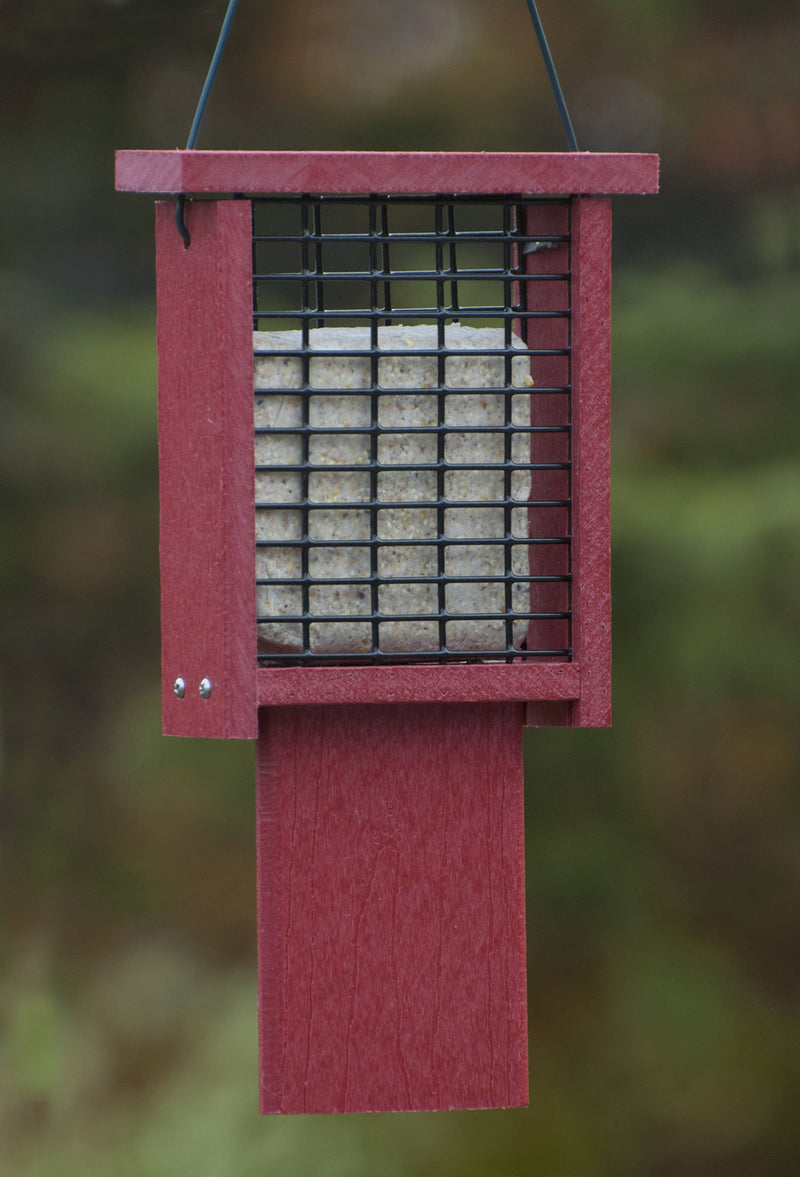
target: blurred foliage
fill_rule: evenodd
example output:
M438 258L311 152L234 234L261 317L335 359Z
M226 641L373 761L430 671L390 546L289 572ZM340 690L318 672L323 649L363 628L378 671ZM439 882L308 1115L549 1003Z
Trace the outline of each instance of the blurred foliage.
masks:
M113 194L112 149L183 144L225 5L172 0L34 0L1 8L0 137L6 176L0 191L0 420L2 660L0 1014L0 1173L60 1177L89 1170L100 1177L279 1172L284 1175L467 1174L557 1177L794 1177L800 1167L797 911L799 907L800 471L794 423L800 311L800 17L785 0L611 0L540 6L583 147L661 151L665 189L659 199L616 201L615 402L615 727L609 732L538 730L526 734L532 1103L528 1112L262 1120L256 1115L252 746L163 740L158 717L157 531L152 223L148 200ZM201 146L560 149L562 139L523 3L512 0L308 0L290 5L242 4L200 141Z

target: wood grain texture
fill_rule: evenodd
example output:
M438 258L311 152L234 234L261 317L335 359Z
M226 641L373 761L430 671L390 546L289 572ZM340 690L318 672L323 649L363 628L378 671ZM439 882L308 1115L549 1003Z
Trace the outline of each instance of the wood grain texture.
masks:
M524 273L544 278L521 283L525 309L564 317L526 320L527 342L530 348L557 351L570 348L570 253L568 241L524 254ZM531 373L537 393L531 396L531 424L537 427L567 428L571 422L569 393L544 393L542 389L570 388L570 355L532 355ZM531 471L531 500L568 503L565 507L529 508L529 536L541 538L558 538L570 535L570 469L541 469ZM525 207L525 234L532 237L570 234L570 205L566 202L542 202ZM531 575L565 576L570 573L570 547L566 544L536 544L529 546ZM529 624L528 648L556 650L570 648L570 624L568 619L532 620ZM531 462L546 465L568 464L570 460L570 438L567 432L531 434ZM533 582L530 587L531 611L560 613L570 609L570 587L568 582ZM552 276L565 275L564 281Z
M532 699L563 700L577 699L580 689L580 670L576 664L519 663L511 664L465 664L398 666L282 667L260 669L256 675L259 706L288 704L343 703L479 702Z
M192 241L187 250L175 226L174 204L158 204L156 222L159 390L160 555L161 574L163 723L165 735L254 738L257 732L254 542L253 364L251 334L252 286L250 204L243 201L208 202L191 204L186 215ZM186 679L186 697L177 699L172 688L177 677ZM199 684L207 676L213 686L209 699L200 698Z
M542 312L571 311L569 281L550 280L526 283L523 290L527 309ZM559 203L528 206L524 231L531 236L570 233L570 210ZM568 726L572 720L572 702L529 694L525 715L525 726ZM538 356L531 358L531 373L537 389L570 387L569 356ZM568 318L535 320L527 326L530 347L560 349L569 347L570 327ZM569 393L532 396L532 424L562 426L571 422ZM565 243L525 255L525 272L546 275L569 274L571 265L569 244ZM529 509L529 534L544 536L562 536L571 534L571 512L569 508ZM569 470L545 470L532 473L532 500L570 500L571 494ZM531 573L562 575L571 571L570 551L566 546L532 546ZM570 622L561 620L531 622L529 647L565 648L571 644ZM560 611L570 608L571 594L568 584L532 583L531 588L531 609L542 611ZM566 434L532 435L532 461L560 463L570 460L570 441ZM578 670L577 662L561 662L563 669Z
M611 723L610 438L611 354L610 322L611 308L611 207L609 199L592 197L573 200L572 367L574 434L573 439L573 562L575 573L573 623L573 653L581 668L581 698L573 705L573 726L606 726Z
M521 704L274 708L260 710L257 801L261 1111L267 1113L350 1112L520 1106L527 1101L523 790L521 754Z
M145 151L129 150L116 153L116 186L121 191L169 194L186 193L293 193L312 192L365 194L374 193L515 193L537 195L593 193L600 194L644 194L658 191L658 156L646 154L604 153L503 153L272 151Z

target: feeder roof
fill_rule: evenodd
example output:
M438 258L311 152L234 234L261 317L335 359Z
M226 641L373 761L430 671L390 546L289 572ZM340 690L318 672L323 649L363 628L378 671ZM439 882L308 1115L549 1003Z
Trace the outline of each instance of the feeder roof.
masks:
M576 152L550 153L482 152L230 151L162 150L124 150L116 153L116 187L121 191L161 194L266 194L316 192L343 194L391 193L396 194L462 193L467 194L574 195L655 194L658 189L658 158L657 154Z

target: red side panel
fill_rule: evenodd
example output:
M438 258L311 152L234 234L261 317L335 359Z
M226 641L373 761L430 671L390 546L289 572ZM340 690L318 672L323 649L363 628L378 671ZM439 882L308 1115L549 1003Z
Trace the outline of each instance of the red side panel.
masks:
M570 358L565 352L570 346L570 242L554 242L547 238L570 235L570 205L566 202L531 204L525 209L525 234L534 237L540 233L544 241L531 243L523 261L526 274L541 275L543 280L526 282L522 291L526 309L548 317L527 320L527 343L530 348L553 353L533 356L530 365L535 388L531 396L531 425L558 430L570 426ZM546 467L531 472L531 499L535 502L565 502L565 507L530 507L529 512L529 535L543 539L568 537L571 532L570 471L562 468L571 461L570 436L565 432L532 434L531 461ZM530 562L532 575L565 576L571 572L570 547L560 543L531 545ZM532 621L529 628L528 648L557 650L571 647L570 621L557 619ZM569 611L571 600L570 584L557 580L531 583L531 610L545 612ZM567 725L571 720L571 703L542 701L528 705L525 721L532 726Z
M571 529L571 569L565 548L556 547L533 553L541 572L572 572L572 661L580 673L579 698L574 702L531 702L525 715L528 725L609 726L611 719L610 470L610 329L611 221L610 200L600 197L574 197L568 223L563 205L531 207L527 233L571 233L570 253L565 245L531 254L527 272L559 274L571 270L571 288L558 280L531 284L532 309L558 312L571 305L571 325L559 318L531 322L541 348L571 348L571 358L556 355L533 358L532 371L537 389L571 384L571 455L563 433L534 439L534 460L561 462L571 456L571 518L554 509L531 511L531 534L563 534ZM570 417L566 398L555 393L532 397L534 424L562 426ZM561 499L570 492L569 481L561 470L535 473L532 498ZM565 609L562 587L547 584L531 588L535 609ZM564 644L564 622L539 623L539 642L547 624L554 644Z
M576 726L608 726L611 721L611 594L610 571L610 386L611 204L606 197L575 198L572 217L573 305L572 329L573 437L573 561L575 572L573 630L574 656L581 670L581 694L573 709L572 723Z
M165 735L254 738L257 734L254 557L254 499L251 222L249 201L194 202L186 206L191 245L187 250L176 228L174 203L157 205L157 286L158 308L160 521L163 722ZM173 686L179 678L185 682L184 698L177 697ZM205 678L211 683L208 698L201 697L200 684Z
M259 961L261 1110L266 1113L349 1112L519 1106L527 1102L523 791L521 752L521 704L471 704L280 707L262 709L258 749Z

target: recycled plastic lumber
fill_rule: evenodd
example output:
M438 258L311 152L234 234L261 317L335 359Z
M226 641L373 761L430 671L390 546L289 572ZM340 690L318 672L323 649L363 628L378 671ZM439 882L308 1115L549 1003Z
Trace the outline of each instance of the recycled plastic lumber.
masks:
M126 150L117 152L116 185L120 191L172 194L244 193L249 195L308 192L349 194L388 192L395 194L438 193L488 194L516 192L531 195L581 195L648 194L658 191L658 155L634 153L395 152L319 151L268 151Z
M260 709L257 779L257 806L261 1111L267 1113L356 1112L520 1106L527 1103L527 1054L521 703L281 707Z

